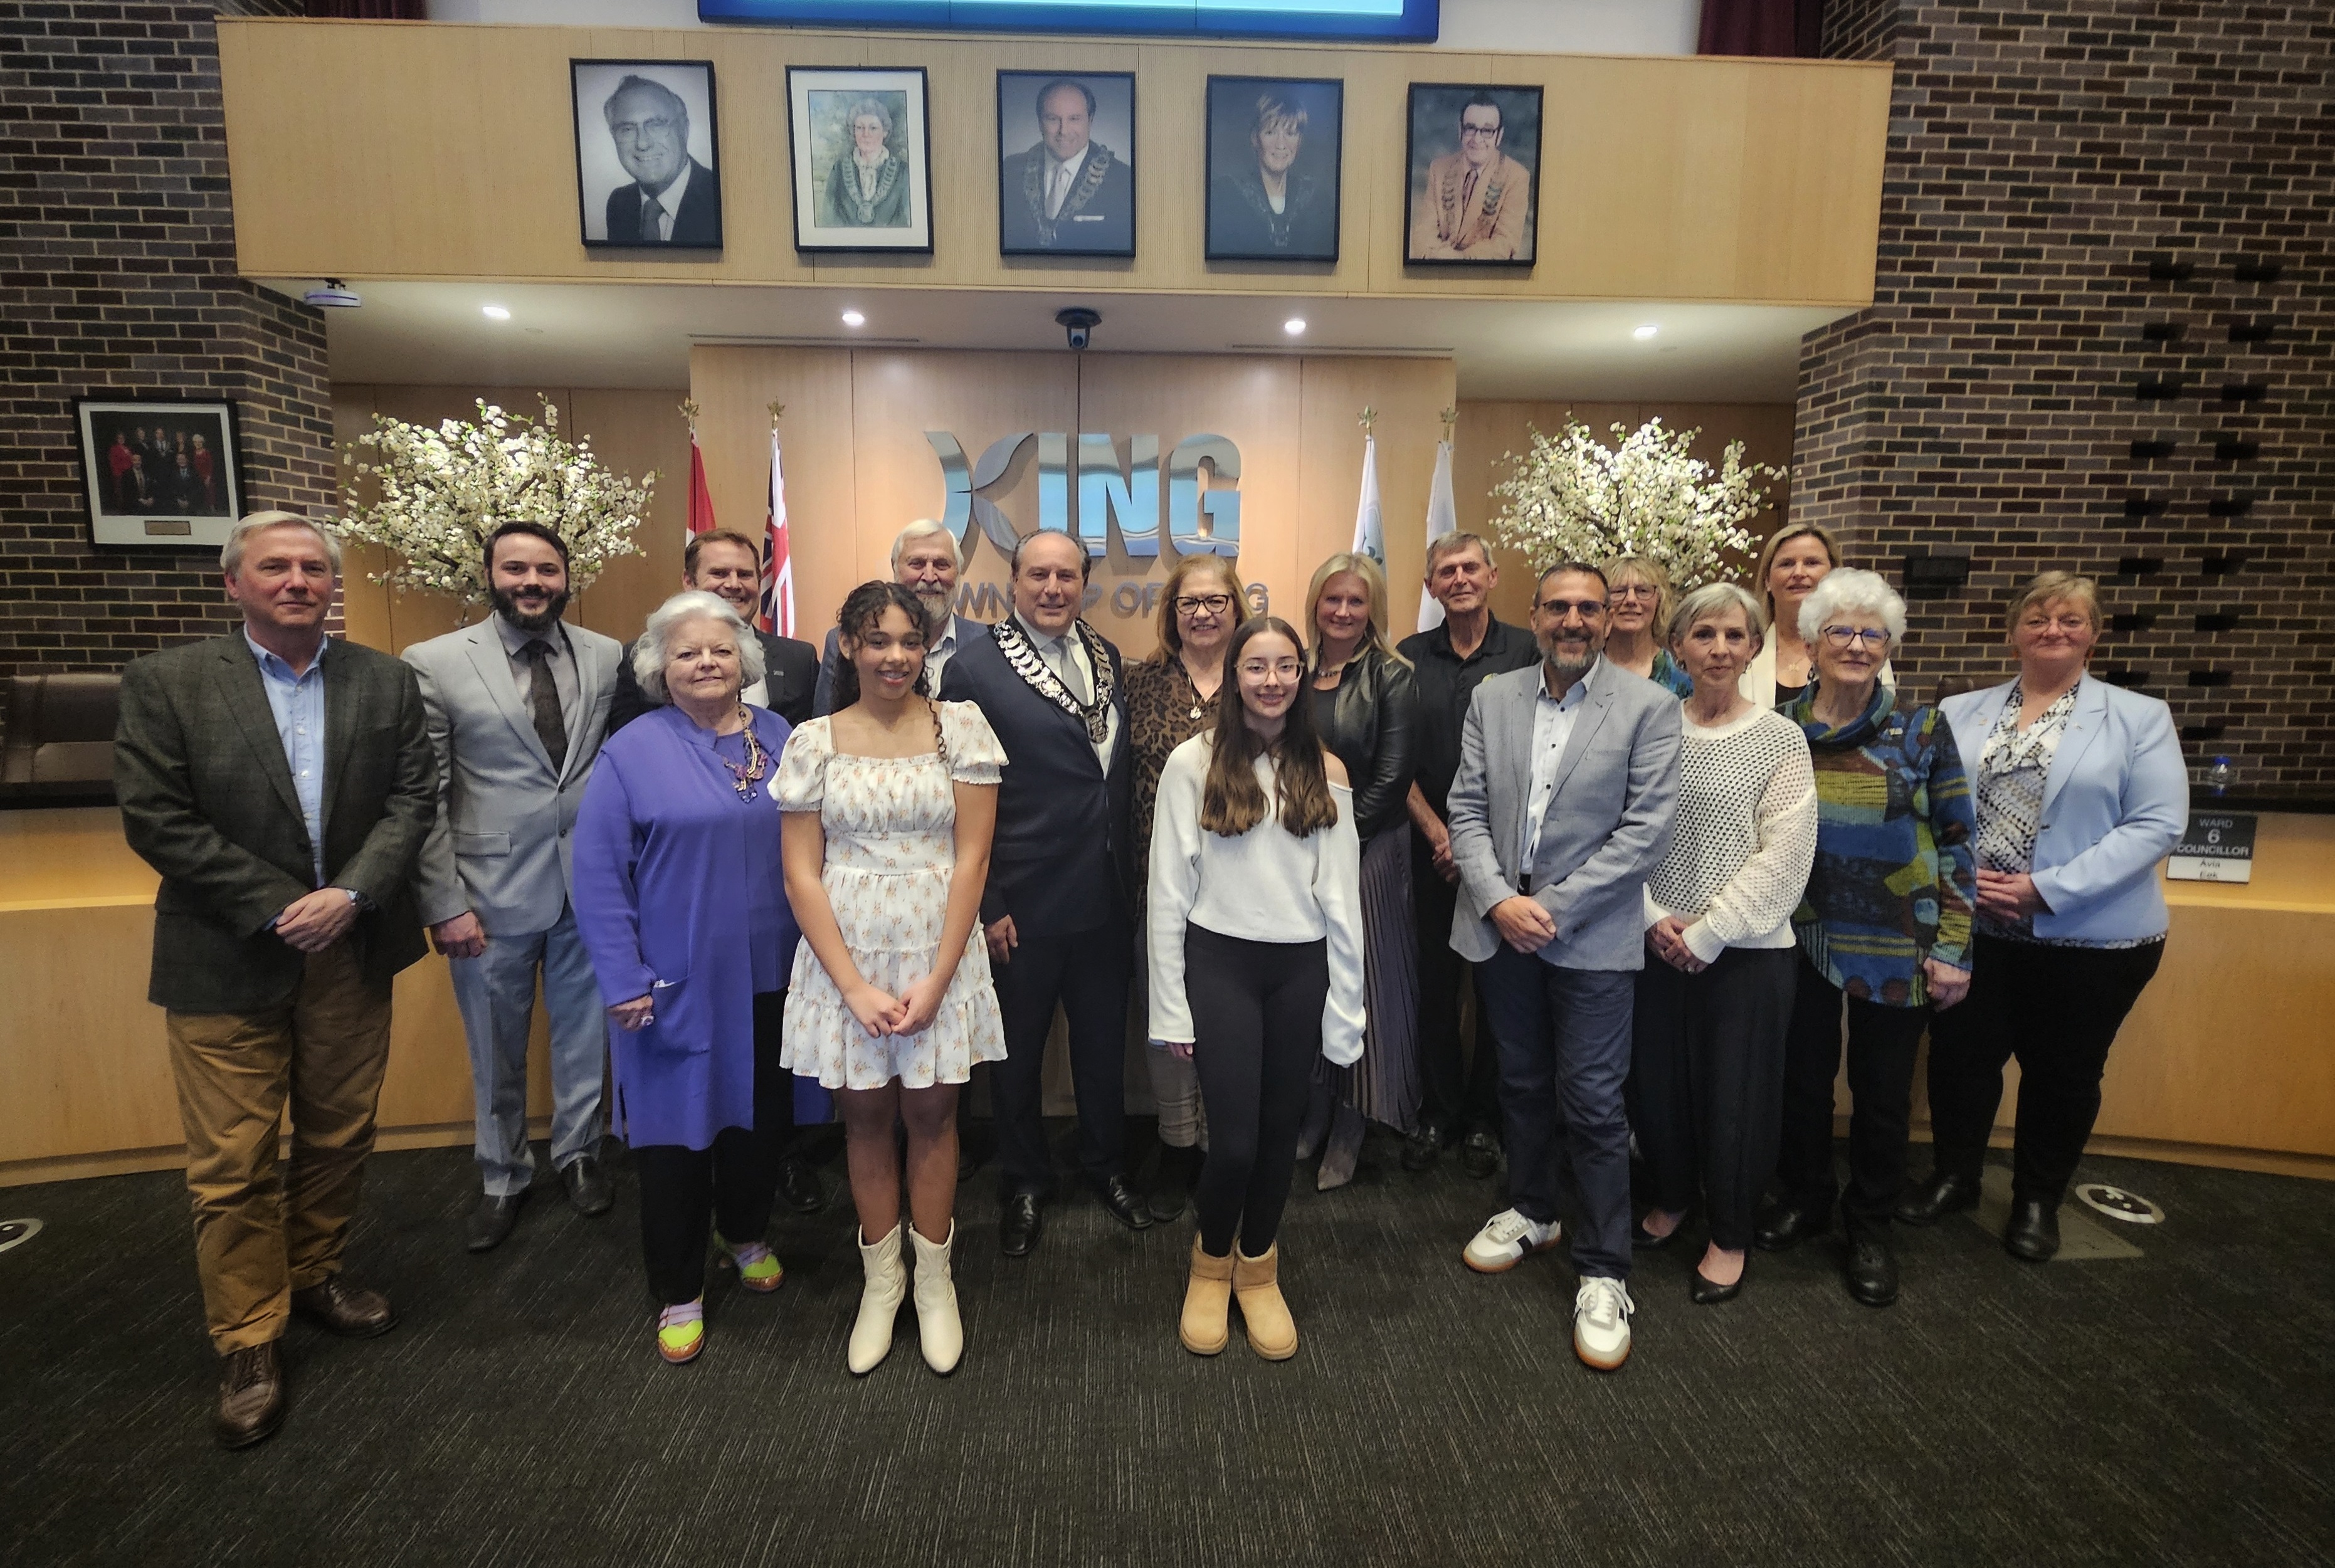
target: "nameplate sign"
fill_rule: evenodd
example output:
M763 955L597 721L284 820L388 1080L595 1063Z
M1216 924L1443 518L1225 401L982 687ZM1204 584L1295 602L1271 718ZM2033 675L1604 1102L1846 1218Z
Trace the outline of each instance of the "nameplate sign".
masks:
M2191 812L2187 827L2166 866L2169 879L2229 883L2250 883L2257 821L2256 815L2219 812Z

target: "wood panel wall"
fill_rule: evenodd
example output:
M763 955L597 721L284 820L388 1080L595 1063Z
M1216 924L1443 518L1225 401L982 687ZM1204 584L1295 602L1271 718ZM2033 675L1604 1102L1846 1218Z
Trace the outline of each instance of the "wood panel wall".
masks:
M656 31L221 18L218 32L240 272L257 276L639 280L936 287L1711 300L1858 305L1871 301L1891 69L1887 63L1462 53L1417 49L845 34L791 29ZM586 252L580 240L567 60L586 57L709 59L715 63L727 249L702 262ZM932 256L803 256L793 249L785 86L788 65L916 65L929 70L935 247ZM993 75L998 69L1136 72L1138 256L1131 260L1002 257L997 253L998 136ZM1346 84L1340 259L1334 266L1206 262L1202 247L1206 79L1211 73L1341 78ZM1409 268L1404 264L1406 87L1412 81L1543 85L1545 99L1539 265L1528 272Z

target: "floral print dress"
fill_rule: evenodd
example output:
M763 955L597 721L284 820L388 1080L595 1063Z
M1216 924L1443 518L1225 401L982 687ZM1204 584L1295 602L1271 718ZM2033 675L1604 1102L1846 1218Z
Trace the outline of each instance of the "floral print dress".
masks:
M772 790L780 812L818 812L827 838L822 884L852 959L864 979L894 997L932 969L943 930L955 858L954 783L997 786L1007 755L985 720L972 703L937 703L943 750L909 758L875 758L835 751L828 718L813 719L792 731ZM1001 1016L982 930L977 923L934 1020L925 1031L909 1036L871 1036L853 1014L807 940L796 951L785 1011L782 1064L829 1089L873 1089L897 1079L906 1089L966 1081L972 1064L1006 1057Z

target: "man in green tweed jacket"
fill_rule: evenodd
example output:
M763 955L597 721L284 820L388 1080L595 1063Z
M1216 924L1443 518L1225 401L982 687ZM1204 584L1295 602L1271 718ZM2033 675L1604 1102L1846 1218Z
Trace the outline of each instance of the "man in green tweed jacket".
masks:
M211 1338L227 1363L214 1432L230 1448L262 1441L280 1426L286 1404L276 1347L294 1310L345 1336L378 1335L395 1321L386 1297L344 1282L340 1256L370 1147L389 1045L392 978L426 951L412 877L437 808L437 770L415 675L395 657L323 635L340 570L338 544L305 518L263 511L238 523L221 553L227 591L246 617L237 632L137 659L124 672L113 769L129 844L159 872L150 1000L166 1008L170 1056L187 1140L199 1268ZM288 1101L295 1130L289 1160L278 1162L279 1128Z

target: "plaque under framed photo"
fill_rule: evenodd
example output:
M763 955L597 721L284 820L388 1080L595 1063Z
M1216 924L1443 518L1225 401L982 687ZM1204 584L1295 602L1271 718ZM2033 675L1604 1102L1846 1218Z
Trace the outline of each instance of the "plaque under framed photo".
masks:
M92 542L102 547L183 549L221 546L243 509L236 403L224 400L82 397L74 400Z
M713 66L703 61L576 59L570 61L581 237L586 247L624 247L654 252L721 249L723 237Z
M796 247L804 252L887 251L929 254L933 250L926 72L923 69L787 68L792 196Z

